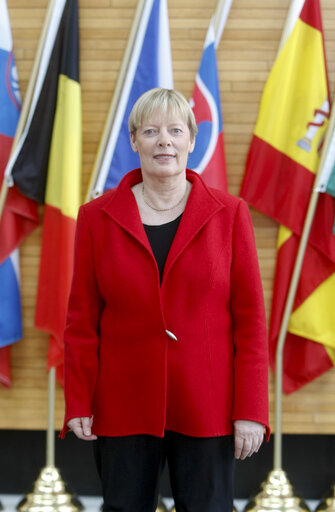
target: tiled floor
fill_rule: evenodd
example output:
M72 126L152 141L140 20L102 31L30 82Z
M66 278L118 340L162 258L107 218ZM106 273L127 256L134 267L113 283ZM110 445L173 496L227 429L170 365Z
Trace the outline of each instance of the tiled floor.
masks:
M16 512L16 508L23 496L13 495L0 495L0 501L3 507L3 512ZM84 496L79 498L86 512L99 512L102 501L100 497L86 497ZM235 505L237 512L242 512L248 501L246 500L236 500ZM319 500L311 500L306 502L312 512L314 512L319 504ZM163 501L169 511L173 507L173 500L163 498Z

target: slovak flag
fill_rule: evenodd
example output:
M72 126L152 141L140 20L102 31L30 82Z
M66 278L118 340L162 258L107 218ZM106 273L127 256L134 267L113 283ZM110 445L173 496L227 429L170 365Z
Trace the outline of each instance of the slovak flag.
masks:
M7 6L6 2L2 2L0 12L0 102L1 106L0 113L0 185L1 187L4 172L10 152L21 108L17 72L13 52L13 47ZM22 338L22 324L20 290L19 259L18 248L4 258L0 258L0 382L5 386L10 386L10 345ZM4 231L0 229L0 245L5 244ZM9 223L5 229L14 229L14 224Z
M194 90L190 103L193 110L198 128L198 132L194 151L189 156L188 163L188 167L201 174L207 185L226 191L227 191L227 184L225 160L223 134L223 126L221 112L219 85L217 67L214 24L214 19L212 19L207 34L199 69L196 78Z

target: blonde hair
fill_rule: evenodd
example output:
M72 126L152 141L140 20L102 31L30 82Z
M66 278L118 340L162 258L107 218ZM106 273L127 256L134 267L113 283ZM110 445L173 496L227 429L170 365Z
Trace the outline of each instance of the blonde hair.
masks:
M183 95L183 94L176 90L160 88L154 88L141 95L135 103L130 114L128 121L129 132L135 136L137 130L144 122L150 118L153 113L157 110L163 114L180 115L189 128L191 139L193 140L196 135L198 130L193 112L189 104Z

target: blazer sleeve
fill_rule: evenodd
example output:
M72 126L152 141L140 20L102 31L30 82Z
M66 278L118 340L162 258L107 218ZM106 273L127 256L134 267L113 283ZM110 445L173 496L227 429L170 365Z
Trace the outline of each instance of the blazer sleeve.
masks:
M234 363L234 394L233 421L240 419L255 421L262 423L266 428L267 440L270 434L268 415L268 350L266 320L262 285L251 218L247 205L244 201L240 200L236 213L233 231L233 254L231 274L231 308L233 323L233 338L235 350Z
M66 324L64 335L64 374L65 414L64 425L59 437L63 437L68 429L66 425L69 418L91 416L91 405L94 392L98 368L99 332L99 322L104 303L99 291L95 270L94 249L92 235L84 204L79 210L76 229L73 277L69 300Z

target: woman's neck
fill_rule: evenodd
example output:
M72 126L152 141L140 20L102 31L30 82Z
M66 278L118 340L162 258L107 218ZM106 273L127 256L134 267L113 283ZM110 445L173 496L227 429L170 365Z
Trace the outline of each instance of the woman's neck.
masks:
M181 174L173 177L155 177L143 175L142 189L144 198L153 208L153 209L162 210L173 208L184 196L187 191L187 182L185 174Z
M146 224L157 225L165 223L175 219L184 211L191 188L191 183L186 180L184 175L183 179L175 180L163 180L155 181L144 178L143 182L137 184L132 188L138 207L142 222Z

